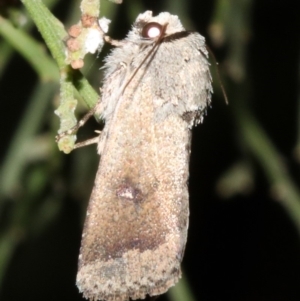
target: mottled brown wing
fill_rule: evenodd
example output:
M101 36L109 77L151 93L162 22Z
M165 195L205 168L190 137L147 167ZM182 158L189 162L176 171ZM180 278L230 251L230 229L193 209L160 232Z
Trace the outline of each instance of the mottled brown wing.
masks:
M144 76L143 81L139 81L138 73L127 87L119 102L110 124L114 130L108 132L89 205L83 234L77 283L84 296L93 300L123 300L144 298L146 294L157 295L166 292L168 288L176 283L181 274L180 265L187 237L188 217L188 193L187 186L190 145L190 133L187 122L174 114L163 120L155 121L153 101L149 86L150 77Z

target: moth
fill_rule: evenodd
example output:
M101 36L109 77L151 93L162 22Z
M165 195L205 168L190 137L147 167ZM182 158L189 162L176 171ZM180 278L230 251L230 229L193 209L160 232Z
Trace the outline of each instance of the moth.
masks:
M188 189L189 163L192 127L201 122L207 107L210 103L212 90L207 51L204 37L195 32L185 30L178 17L167 12L154 16L150 10L138 16L126 38L118 43L105 60L105 74L102 89L102 100L97 104L96 113L106 121L98 143L98 152L101 157L87 212L82 238L77 279L77 286L86 298L93 300L122 301L139 299L164 293L180 279L181 273L180 267L186 243L189 218Z

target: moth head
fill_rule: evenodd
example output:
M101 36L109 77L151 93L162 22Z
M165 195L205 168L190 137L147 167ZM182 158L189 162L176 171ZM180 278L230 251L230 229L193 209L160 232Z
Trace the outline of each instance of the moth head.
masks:
M129 32L128 39L134 42L135 41L157 41L157 39L180 32L185 30L180 21L178 17L171 14L167 12L160 13L159 15L155 16L152 15L152 11L147 11L139 15L136 20L133 26L131 31Z

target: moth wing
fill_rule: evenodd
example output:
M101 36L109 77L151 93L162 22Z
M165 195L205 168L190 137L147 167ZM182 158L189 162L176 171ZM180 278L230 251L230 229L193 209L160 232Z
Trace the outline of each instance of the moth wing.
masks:
M157 295L166 292L170 286L175 284L180 276L180 265L186 241L188 222L188 192L187 188L189 151L190 147L190 131L186 122L179 116L171 115L163 120L155 120L155 110L149 84L150 77L144 76L142 83L137 75L125 90L110 121L110 129L113 125L113 131L108 131L88 209L83 235L77 282L78 286L87 298L110 300L122 300L144 298L146 294Z

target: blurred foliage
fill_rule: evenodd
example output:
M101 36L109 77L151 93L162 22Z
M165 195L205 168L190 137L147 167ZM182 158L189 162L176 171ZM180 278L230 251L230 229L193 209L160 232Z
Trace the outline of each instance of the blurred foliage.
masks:
M211 61L215 92L212 106L203 123L194 131L190 175L191 214L189 238L183 264L186 278L167 295L170 300L300 300L300 245L299 136L299 60L300 56L299 21L295 1L280 3L264 0L157 1L127 0L121 5L101 0L101 15L112 19L110 35L116 38L123 38L138 13L151 9L156 13L166 10L178 15L185 26L198 31L205 36L219 63L218 67L229 98L229 106L225 104L217 77L215 62ZM53 59L40 35L44 36L43 29L38 32L25 6L18 1L0 0L0 83L2 106L1 131L0 202L0 300L82 300L75 286L76 265L82 225L97 166L96 146L91 146L77 150L67 156L58 151L55 138L59 126L58 117L54 114L59 102L59 75L66 70L62 58ZM90 55L86 57L84 69L72 75L74 93L80 104L75 112L79 119L98 93L101 80L101 61ZM43 0L44 5L53 13L50 18L59 28L54 39L63 50L66 30L80 19L80 1ZM99 125L91 120L79 133L79 139L89 138ZM25 5L36 3L43 2L24 0Z

